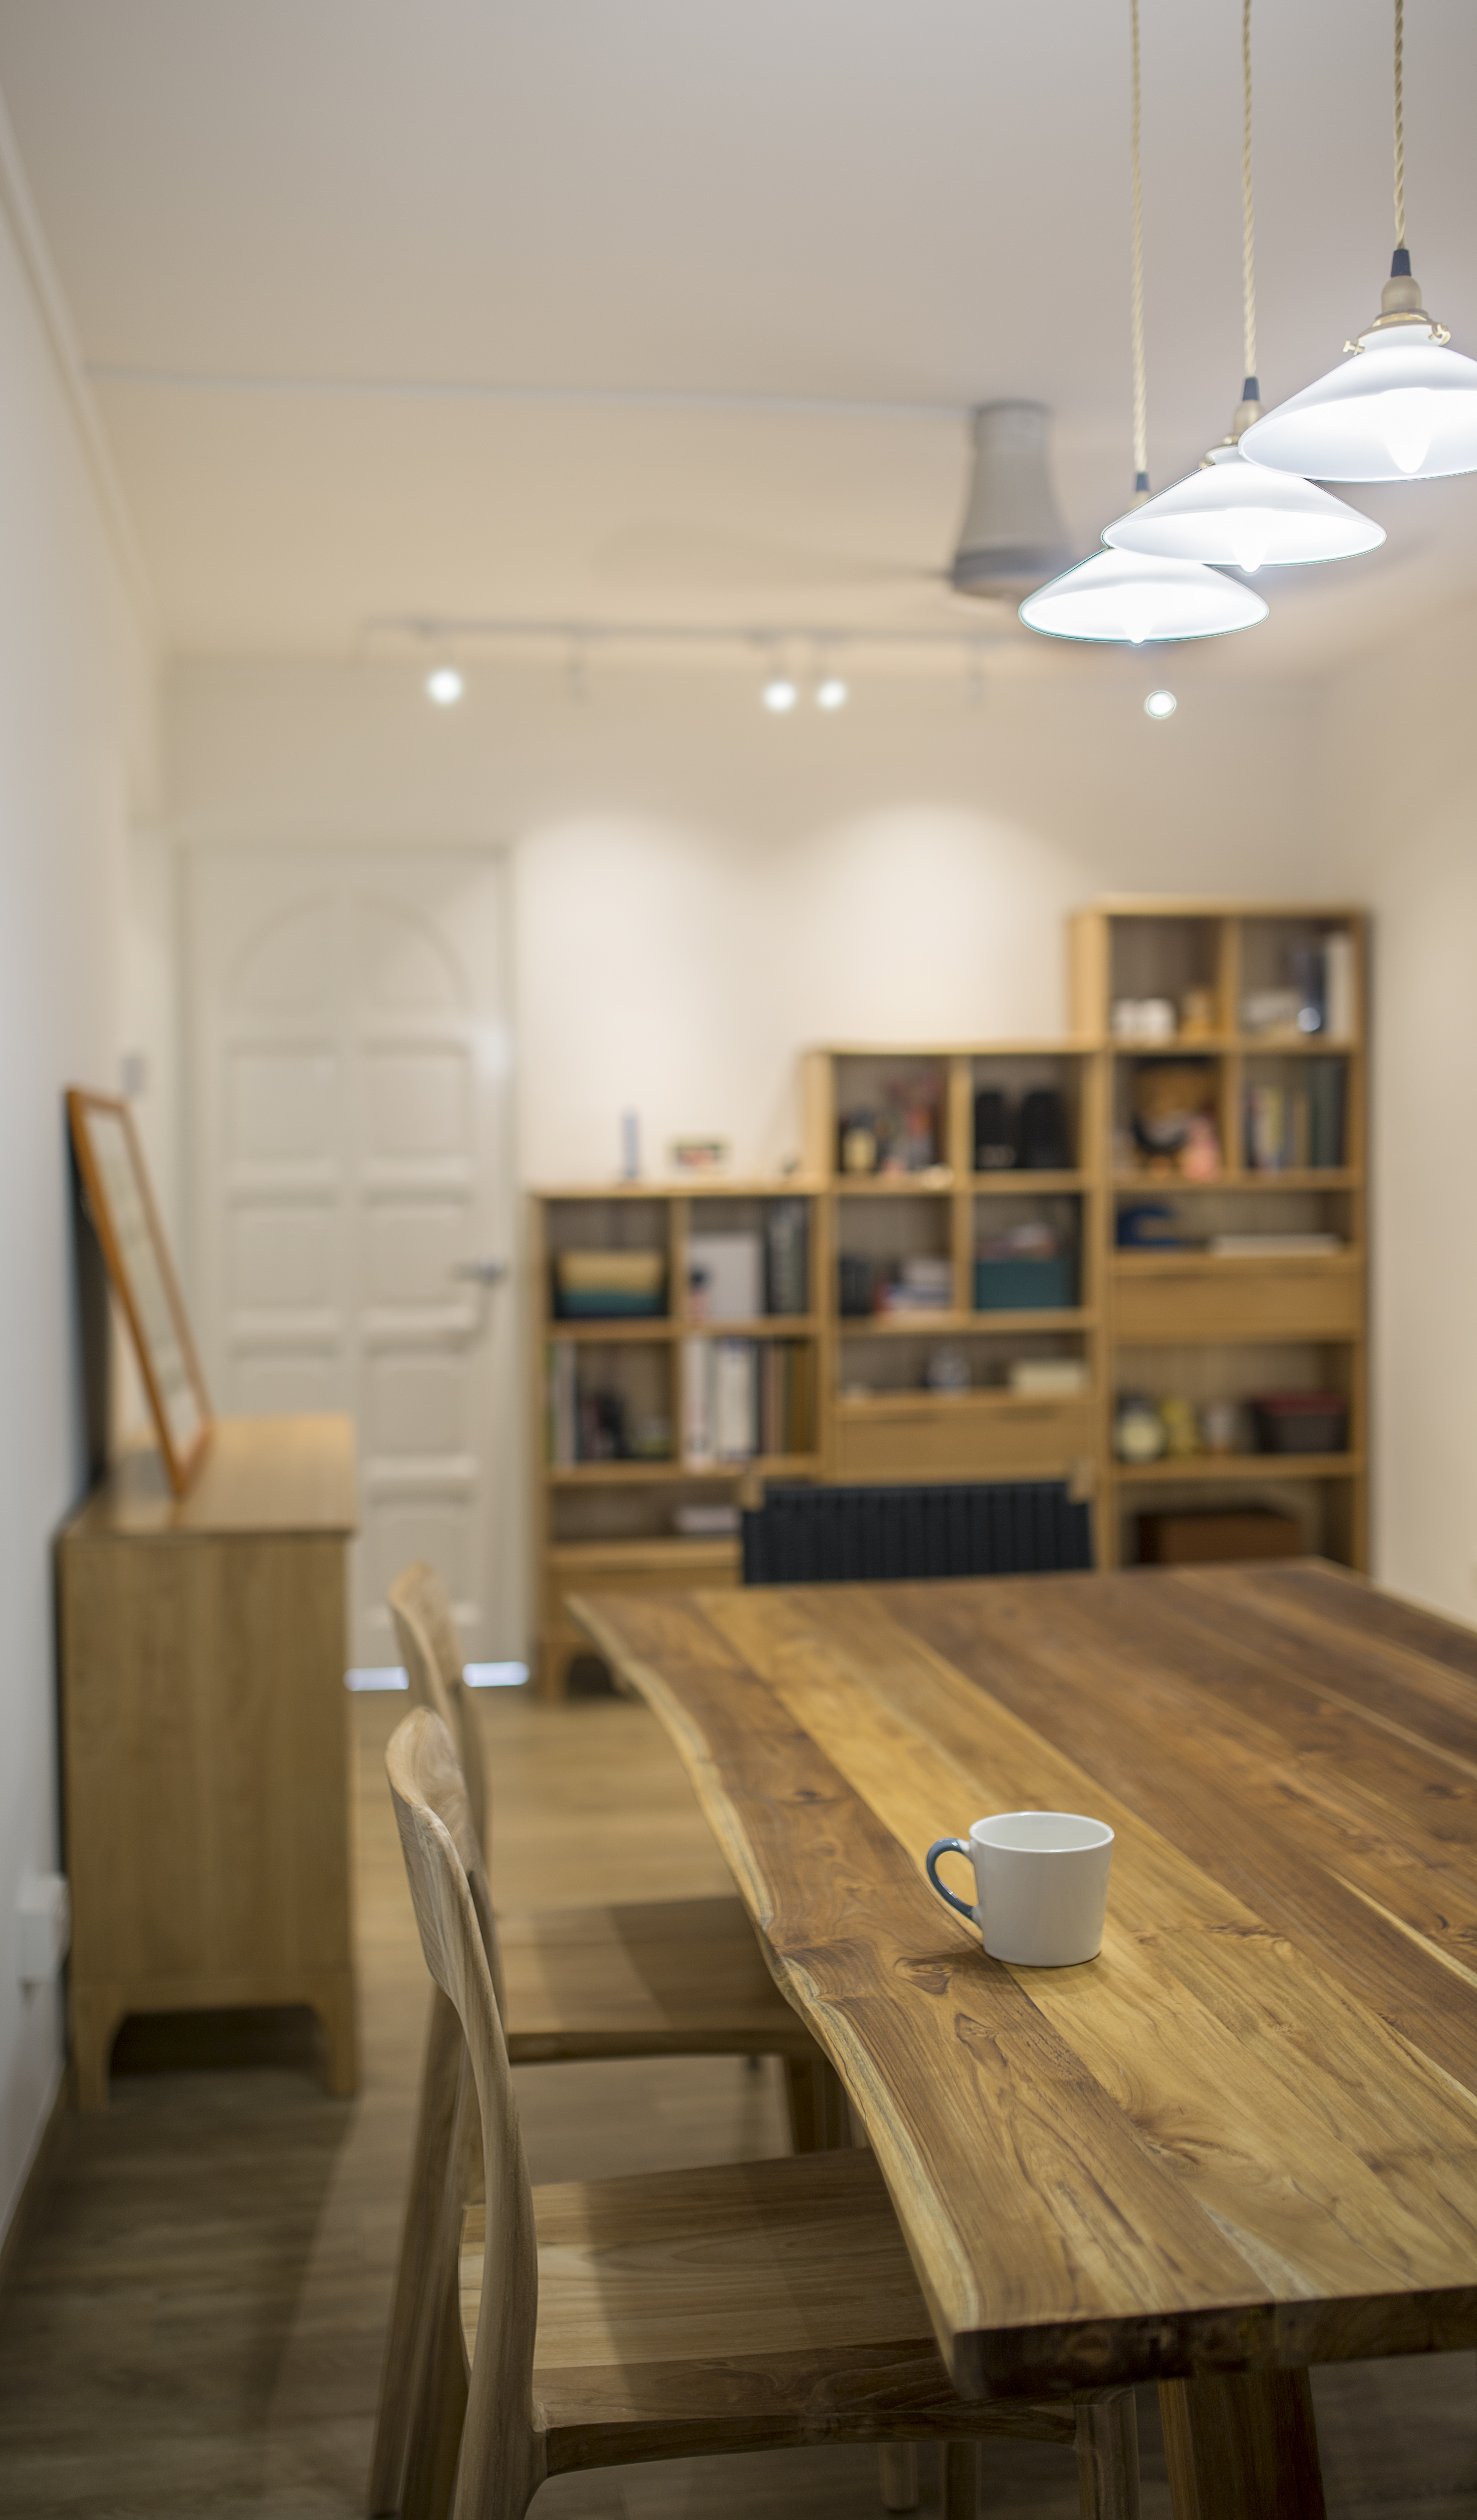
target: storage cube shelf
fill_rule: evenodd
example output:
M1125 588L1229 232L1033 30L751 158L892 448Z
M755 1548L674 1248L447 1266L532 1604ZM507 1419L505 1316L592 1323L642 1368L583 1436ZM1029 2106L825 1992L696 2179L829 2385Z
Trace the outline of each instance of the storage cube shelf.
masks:
M543 1192L534 1199L531 1247L540 1674L555 1694L582 1642L562 1604L566 1590L737 1583L738 1535L680 1535L673 1523L686 1503L737 1504L769 1475L850 1481L1057 1477L1096 1497L1096 1550L1104 1566L1134 1557L1141 1513L1261 1508L1298 1519L1308 1545L1361 1568L1365 1562L1365 919L1357 909L1127 898L1077 915L1070 929L1071 1036L1066 1040L840 1046L805 1054L803 1173L770 1181L622 1185ZM1335 1454L1201 1453L1128 1465L1112 1450L1116 1398L1135 1391L1230 1405L1248 1446L1251 1398L1278 1391L1336 1392L1346 1409L1348 1449ZM582 1317L560 1317L554 1262L599 1251L661 1254L659 1314L595 1319L601 1270L581 1260ZM1211 1125L1196 1132L1201 1179L1152 1160L1136 1102L1172 1135L1196 1102ZM1173 1247L1119 1247L1120 1218L1162 1205ZM628 1259L609 1273L615 1300L629 1301L642 1270ZM712 1318L710 1299L756 1300L766 1309ZM1124 1037L1125 1003L1157 1037Z

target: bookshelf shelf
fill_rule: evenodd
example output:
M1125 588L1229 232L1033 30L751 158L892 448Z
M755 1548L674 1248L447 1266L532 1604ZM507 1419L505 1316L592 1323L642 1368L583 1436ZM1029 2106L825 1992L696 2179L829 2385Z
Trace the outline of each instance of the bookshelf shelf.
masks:
M1097 1328L1098 1316L1093 1309L1071 1308L971 1310L942 1313L923 1310L876 1316L838 1317L835 1333L842 1339L941 1335L959 1336L1061 1329L1088 1329Z
M548 1325L548 1338L593 1344L652 1342L691 1337L725 1338L738 1336L760 1340L814 1336L819 1327L817 1316L773 1314L738 1320L718 1322L675 1320L668 1316L606 1320L552 1318Z
M1111 1184L1115 1193L1141 1196L1146 1192L1182 1197L1238 1192L1334 1191L1363 1188L1364 1176L1358 1168L1340 1167L1297 1168L1288 1167L1279 1169L1228 1168L1207 1182L1188 1181L1181 1177L1130 1172L1115 1173Z
M1248 1481L1272 1483L1287 1480L1354 1479L1363 1476L1365 1465L1361 1457L1353 1454L1232 1455L1201 1455L1133 1466L1115 1462L1111 1479L1120 1487Z

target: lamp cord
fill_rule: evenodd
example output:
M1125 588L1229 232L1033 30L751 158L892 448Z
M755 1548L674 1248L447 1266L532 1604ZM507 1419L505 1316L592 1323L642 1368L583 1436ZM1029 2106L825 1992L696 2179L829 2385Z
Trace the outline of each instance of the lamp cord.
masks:
M1131 142L1133 231L1133 262L1131 319L1134 388L1134 457L1137 494L1148 492L1143 298L1143 272L1141 131L1140 0L1130 0L1132 34L1132 117Z
M1394 58L1394 200L1397 251L1406 247L1404 119L1403 101L1403 67L1404 0L1395 0L1394 11L1395 39Z
M1242 37L1243 106L1242 194L1243 200L1243 297L1244 397L1257 400L1258 386L1254 255L1254 218L1252 169L1252 77L1251 33L1252 0L1243 0ZM1404 0L1396 0L1398 12Z

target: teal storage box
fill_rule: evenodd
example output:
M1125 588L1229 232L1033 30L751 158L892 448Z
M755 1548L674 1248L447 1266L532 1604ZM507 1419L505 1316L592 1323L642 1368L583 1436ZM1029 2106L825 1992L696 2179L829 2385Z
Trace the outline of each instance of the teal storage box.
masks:
M974 1261L974 1308L978 1311L1022 1311L1071 1308L1077 1302L1075 1255L1069 1252L1048 1257L1013 1256Z

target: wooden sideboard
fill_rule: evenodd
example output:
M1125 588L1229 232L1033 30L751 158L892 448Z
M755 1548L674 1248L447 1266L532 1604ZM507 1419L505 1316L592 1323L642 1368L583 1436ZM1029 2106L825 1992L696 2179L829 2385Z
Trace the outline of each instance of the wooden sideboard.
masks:
M70 2025L78 2105L105 2105L112 2042L130 2012L303 2004L318 2012L326 2033L330 2089L343 2094L356 2089L346 1664L346 1552L356 1521L353 1423L340 1416L218 1420L209 1452L187 1496L172 1498L156 1452L126 1456L62 1532L59 1560L66 1860L71 1888Z

